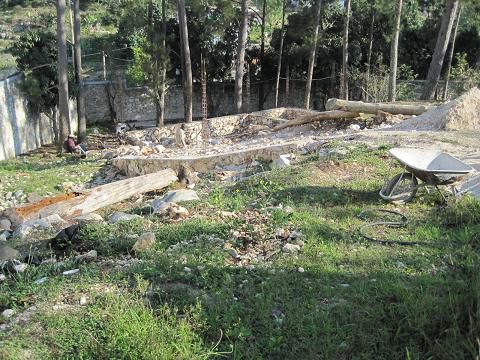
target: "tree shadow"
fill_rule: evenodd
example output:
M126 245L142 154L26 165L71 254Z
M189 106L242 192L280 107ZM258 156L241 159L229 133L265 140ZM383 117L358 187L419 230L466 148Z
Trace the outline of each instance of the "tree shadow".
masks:
M330 186L298 186L294 187L290 187L273 193L273 196L278 200L282 202L290 201L295 204L311 206L323 206L327 207L332 206L340 206L357 203L366 205L377 204L379 203L380 199L377 191L369 191L353 190Z

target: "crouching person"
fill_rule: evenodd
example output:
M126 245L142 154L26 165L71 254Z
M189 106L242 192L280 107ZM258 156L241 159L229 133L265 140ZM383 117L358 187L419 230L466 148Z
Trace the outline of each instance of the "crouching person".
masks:
M85 158L87 154L87 149L85 145L77 143L73 134L69 134L67 138L63 144L63 147L66 152L71 154L78 153L83 158Z

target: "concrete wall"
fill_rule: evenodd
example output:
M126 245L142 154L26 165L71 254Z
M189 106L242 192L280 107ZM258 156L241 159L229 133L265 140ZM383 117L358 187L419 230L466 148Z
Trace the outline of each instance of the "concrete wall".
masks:
M18 84L21 79L21 75L20 75L0 81L0 160L5 160L36 149L45 144L50 144L54 142L54 123L52 118L42 114L34 114L29 110L27 101L18 88ZM76 109L72 101L70 108L73 129L76 129L77 125Z
M119 83L115 83L110 86L111 102L116 108L118 122L135 121L141 126L153 126L156 112L155 105L148 94L148 89L143 87L135 88L124 88L122 96ZM88 124L111 122L111 117L107 92L108 81L94 81L85 83L87 118ZM215 83L208 85L207 89L209 118L219 117L236 113L234 108L233 91L233 84L227 83ZM184 111L182 87L173 84L168 90L165 100L166 108L166 120L174 120L183 119ZM282 83L280 94L280 106L303 107L304 84L291 82L289 102L285 102L284 85ZM193 118L202 118L201 103L201 92L198 84L194 84L193 99ZM273 83L267 83L265 87L266 101L264 107L266 109L273 108L275 100ZM258 86L252 86L251 90L250 103L245 112L258 111ZM323 100L318 93L313 99L313 106L316 110L322 107Z

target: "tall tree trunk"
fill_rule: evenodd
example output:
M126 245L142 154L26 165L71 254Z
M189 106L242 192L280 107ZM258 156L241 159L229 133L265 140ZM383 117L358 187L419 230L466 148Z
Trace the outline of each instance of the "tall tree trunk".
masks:
M260 74L259 93L258 104L259 110L263 110L264 106L264 94L265 68L264 64L265 44L265 34L266 18L267 4L267 0L263 0L262 18L261 25L261 38L260 61Z
M447 69L446 70L444 87L443 96L443 100L446 101L448 96L448 89L450 77L451 68L455 49L455 44L460 20L461 16L462 8L461 5L458 10L457 20L456 21L451 39L448 57Z
M289 102L290 86L290 66L288 61L286 62L285 73L285 106L288 106Z
M166 81L166 68L165 64L163 64L160 75L160 85L158 97L158 103L156 125L158 127L163 127L165 122L165 103ZM166 39L167 33L166 4L166 0L162 0L162 23L161 46L166 55Z
M65 0L57 0L56 4L57 12L57 41L58 71L58 96L59 118L59 137L58 141L59 151L62 151L62 143L67 137L70 131L69 101L68 88L68 66L67 59L66 36L65 13L66 7Z
M315 12L315 18L313 43L312 44L309 53L309 60L306 85L304 107L309 110L310 105L311 87L315 62L316 51L318 39L319 30L320 26L320 18L321 14L322 0L317 0Z
M275 108L279 107L278 106L279 91L280 83L281 69L283 53L284 36L285 20L286 0L283 0L282 13L282 21L280 37L280 46L278 60L277 70L277 74L275 90Z
M341 97L348 101L348 80L349 76L348 69L348 40L349 32L350 10L350 4L351 0L345 0L344 5L344 18L345 16L344 24L343 39L342 62L341 88Z
M74 0L74 35L75 57L75 67L76 81L78 86L77 105L78 127L78 137L80 142L83 142L86 138L86 126L85 103L85 98L83 84L82 73L81 30L80 8L79 6L80 0Z
M190 123L192 122L192 101L193 85L191 63L190 51L188 37L187 17L186 16L185 0L177 0L177 4L179 20L180 34L181 41L182 55L184 66L182 73L183 83L184 105L184 116L185 122Z
M401 19L403 0L397 0L397 6L395 18L395 25L391 44L390 59L390 71L388 99L390 101L396 101L396 82L397 72L398 52L398 48L400 29Z
M336 78L336 62L333 60L331 60L331 70L329 92L329 97L332 98L336 96L336 89L337 85Z
M241 22L239 30L237 53L236 66L235 79L234 100L236 113L240 113L242 111L243 91L243 82L245 62L245 54L248 31L248 0L242 0L241 6L242 16Z
M370 80L371 64L373 45L374 30L375 24L376 11L375 8L375 3L373 3L371 7L371 20L370 27L369 40L369 44L367 56L366 77L364 93L364 100L369 101L368 87Z
M430 65L426 81L421 98L424 100L428 100L433 99L435 92L441 73L444 59L448 46L459 3L459 0L447 0L441 25L438 35L434 52Z

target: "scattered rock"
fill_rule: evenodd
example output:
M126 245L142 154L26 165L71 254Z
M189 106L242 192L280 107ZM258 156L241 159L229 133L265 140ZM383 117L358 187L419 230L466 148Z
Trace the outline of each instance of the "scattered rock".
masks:
M47 281L47 277L43 277L41 278L40 278L34 281L35 286L36 285L40 285L46 282Z
M4 282L7 278L6 275L5 275L1 273L0 274L0 283Z
M167 192L162 198L156 199L152 202L152 206L155 212L163 205L169 203L177 203L191 201L200 200L197 194L194 190L186 189L180 189L182 190L171 191Z
M25 271L27 269L28 265L19 261L20 260L12 259L5 262L3 262L2 269L4 271L8 273L21 273Z
M197 175L193 170L192 168L187 165L181 164L178 169L177 174L178 172L178 178L181 183L191 186L195 184L199 181L199 179Z
M6 242L8 238L10 235L11 234L7 231L5 231L0 233L0 242Z
M167 203L163 204L156 210L153 212L159 215L170 219L177 220L183 219L188 217L189 213L187 209L177 204L172 202L173 203Z
M306 270L302 267L300 267L296 270L300 273L304 273L305 271Z
M100 223L104 222L104 221L103 217L95 213L91 213L83 215L82 215L73 219L73 221L77 222L78 224L82 226L87 224L96 223Z
M300 251L301 249L301 247L300 246L295 244L288 243L283 246L282 251L286 253L296 253Z
M141 216L134 214L129 214L122 212L114 212L111 216L110 214L109 222L110 224L114 224L119 222L122 221L130 221L143 218Z
M184 267L183 271L186 273L190 273L193 271L188 267Z
M277 159L272 163L272 167L275 168L282 168L289 167L291 164L289 157L289 155L287 155L283 154L285 155L280 155L278 159Z
M30 203L34 203L38 202L42 200L42 197L35 193L29 193L27 196L27 202Z
M80 306L84 306L87 305L88 301L86 296L84 295L82 295L79 300L79 304Z
M151 249L155 243L156 241L155 233L149 232L141 235L134 245L132 249L132 251L136 252L136 253Z
M62 219L58 214L54 214L47 217L35 220L30 220L25 222L17 227L12 235L21 239L25 239L27 237L33 237L38 232L50 232L66 228L72 224Z
M15 192L14 196L17 200L21 200L23 198L24 194L22 190L19 190Z
M10 221L11 220L5 219L0 219L0 230L12 231L11 227L12 225Z
M228 252L230 256L236 260L240 259L240 256L234 248L226 248L225 250Z
M20 252L15 249L12 248L7 245L0 245L0 262L4 262L20 258Z
M13 316L14 314L15 316L15 311L12 309L7 309L2 312L2 317L6 320L7 320Z
M282 311L278 309L274 309L272 312L272 316L277 323L282 324L284 320L285 316L285 315Z
M58 185L57 188L62 191L67 193L68 192L72 192L75 187L75 183L69 181L67 182L63 182L63 183Z
M275 235L276 237L281 239L285 239L289 238L290 234L290 231L288 229L280 228L276 230Z
M349 127L349 129L355 131L359 131L361 129L360 125L356 124L351 124Z
M70 276L75 274L79 272L81 270L77 268L77 269L68 270L63 272L62 274L65 276Z
M78 262L90 262L96 259L98 255L96 250L92 250L84 254L76 256L75 259Z

